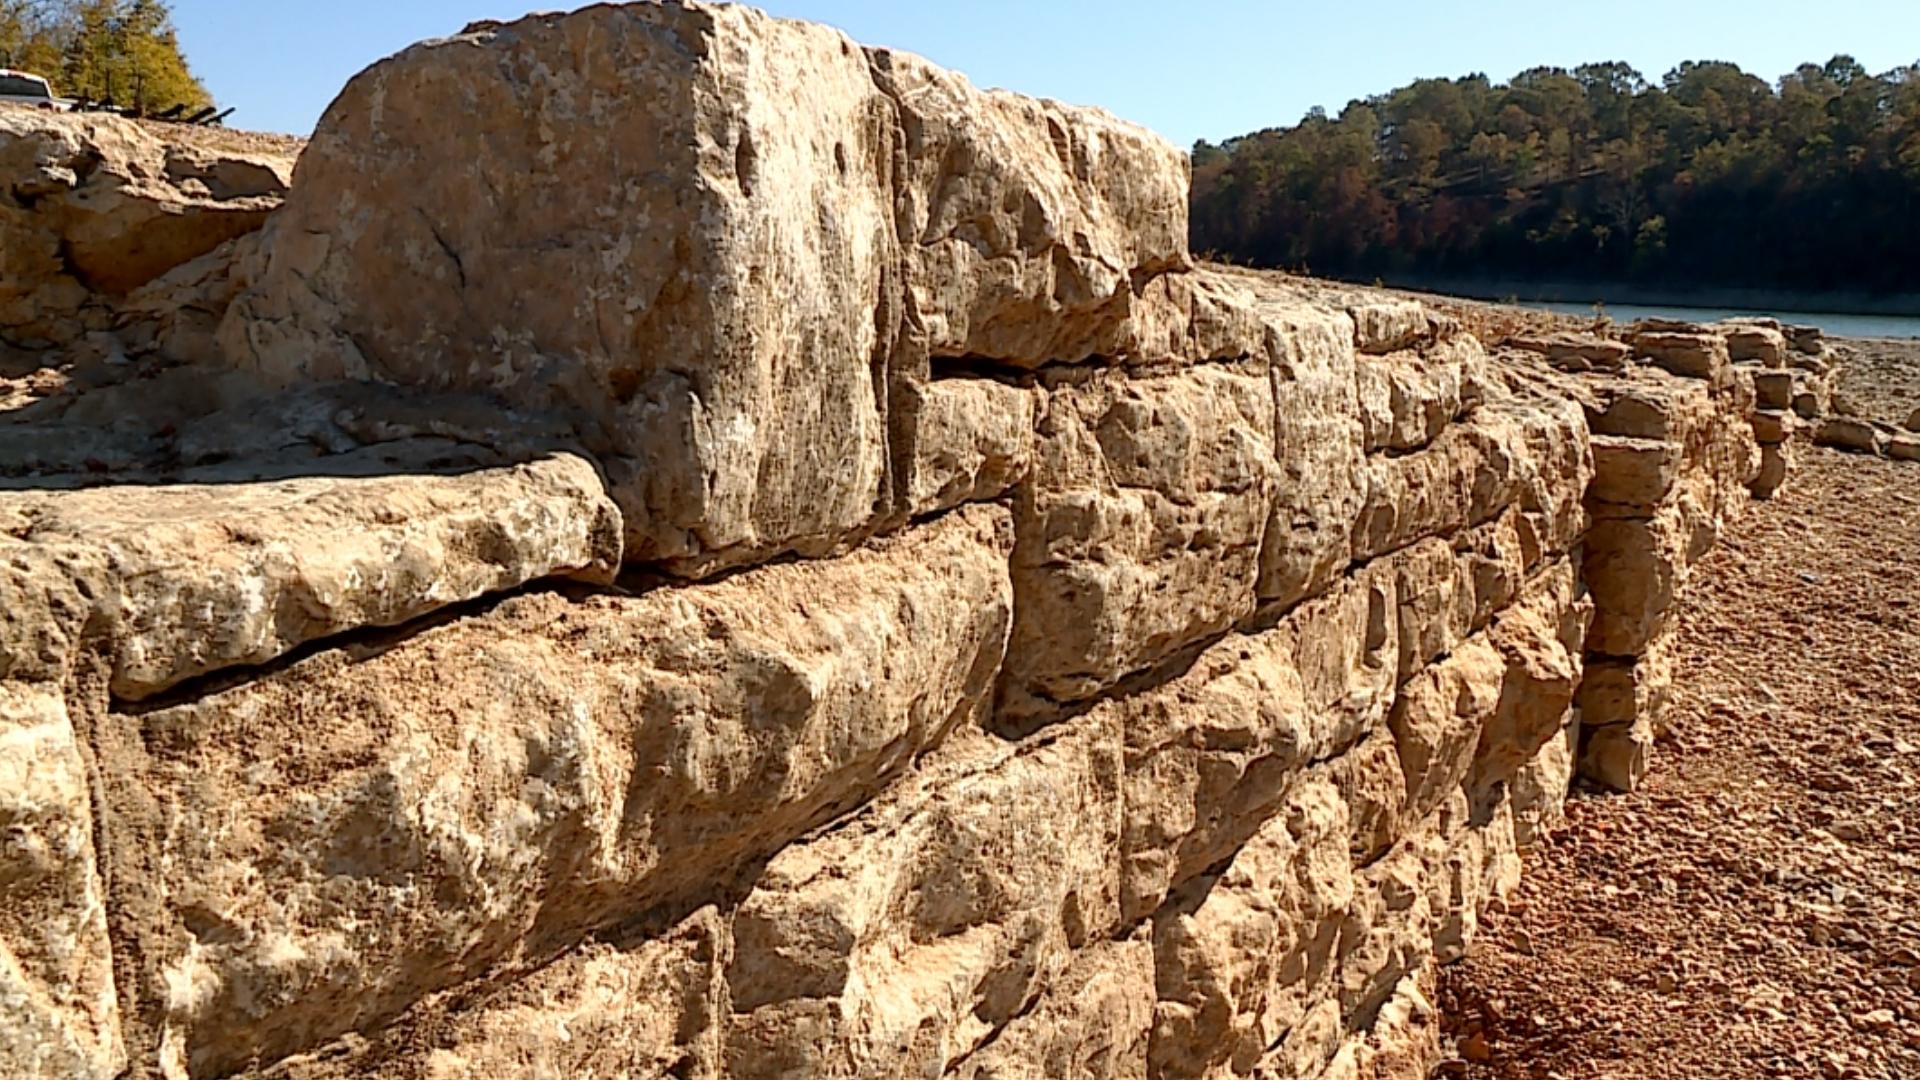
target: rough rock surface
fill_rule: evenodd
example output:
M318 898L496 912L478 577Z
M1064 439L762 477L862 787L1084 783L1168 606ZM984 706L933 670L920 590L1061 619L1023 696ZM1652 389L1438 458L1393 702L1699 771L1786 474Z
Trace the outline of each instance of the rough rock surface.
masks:
M985 358L1024 368L1123 351L1136 284L1186 265L1186 163L1165 141L1103 114L981 90L910 55L862 49L837 32L733 6L627 4L524 19L413 47L357 76L330 109L302 161L301 184L266 235L262 267L231 311L221 335L234 362L284 380L360 378L506 394L522 407L562 412L606 463L628 527L627 557L693 576L791 551L820 555L869 528L894 498L889 399L916 380L930 357ZM894 443L910 441L913 410L901 405ZM490 117L485 123L446 124L448 114Z
M291 156L223 150L163 141L135 122L109 116L46 113L0 109L0 175L8 178L0 199L0 343L20 347L67 345L87 330L106 330L112 323L114 302L175 268L207 254L225 242L260 228L287 190L293 163Z
M1101 112L980 90L922 60L737 7L645 2L485 25L410 49L355 78L322 122L286 203L256 235L209 229L121 281L111 323L15 297L71 334L70 386L11 399L0 433L0 957L0 1072L29 1077L964 1077L1422 1077L1441 1049L1433 990L1554 827L1576 773L1630 787L1682 672L1671 616L1695 566L1792 438L1788 413L1832 395L1824 344L1777 327L1660 325L1492 351L1456 319L1401 295L1192 263L1186 247L1187 162L1161 140Z

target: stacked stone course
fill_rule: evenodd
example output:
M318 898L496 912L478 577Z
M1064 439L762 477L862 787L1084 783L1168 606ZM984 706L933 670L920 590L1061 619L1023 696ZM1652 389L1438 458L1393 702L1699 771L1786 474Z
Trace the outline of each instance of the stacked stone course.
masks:
M1193 263L1186 250L1186 164L1164 141L1102 113L977 89L921 60L737 7L617 5L484 27L410 49L355 78L322 122L286 204L217 268L183 266L173 283L223 282L219 332L182 335L157 377L24 418L11 445L44 446L101 412L131 418L86 445L97 467L23 453L0 500L0 999L0 1071L28 1077L1414 1077L1435 1057L1434 969L1465 953L1485 907L1516 883L1522 850L1555 821L1577 768L1617 787L1638 780L1672 658L1661 650L1673 596L1757 476L1755 380L1730 352L1789 351L1785 336L1661 326L1623 343L1569 340L1493 354L1450 319L1408 299Z

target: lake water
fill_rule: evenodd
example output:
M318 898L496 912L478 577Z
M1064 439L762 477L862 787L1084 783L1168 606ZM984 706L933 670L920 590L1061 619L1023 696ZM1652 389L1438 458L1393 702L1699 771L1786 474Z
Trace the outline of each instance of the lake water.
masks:
M1817 326L1828 336L1872 338L1920 338L1920 317L1777 311L1767 311L1621 304L1605 306L1605 313L1620 325L1644 318L1666 318L1696 322L1712 322L1732 317L1771 315L1786 323ZM1520 306L1574 315L1591 315L1595 313L1594 305L1550 302L1522 302Z

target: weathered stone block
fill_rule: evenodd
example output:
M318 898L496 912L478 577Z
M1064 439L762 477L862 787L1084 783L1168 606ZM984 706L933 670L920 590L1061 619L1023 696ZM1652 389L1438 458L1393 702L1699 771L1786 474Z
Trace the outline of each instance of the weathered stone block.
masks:
M1049 987L1034 1008L1020 1016L948 1075L957 1080L1148 1080L1149 1041L1154 1020L1156 977L1151 939L1145 933L1121 941L1096 943L1076 953L1072 966Z
M1769 369L1785 368L1789 346L1786 336L1776 327L1756 325L1723 324L1720 330L1726 342L1730 358L1735 362L1756 361Z
M1650 642L1644 654L1632 659L1597 659L1589 664L1586 678L1581 687L1579 701L1586 725L1598 727L1645 723L1657 731L1663 728L1663 719L1673 680L1675 665L1671 634L1663 634Z
M998 90L978 91L965 78L905 52L870 48L854 58L871 67L874 84L896 113L904 155L895 159L892 180L907 303L933 357L981 357L1024 368L1119 354L1127 349L1136 289L1160 274L1187 269L1189 166L1182 152L1146 129L1119 120L1103 110L1073 107ZM788 33L802 24L771 23Z
M1570 717L1559 733L1548 739L1534 759L1516 772L1510 788L1516 845L1520 852L1528 851L1566 820L1564 808L1574 774L1579 748L1580 724L1576 716ZM1582 687L1592 677L1593 665L1587 665Z
M1018 601L1002 722L1014 728L1042 721L1061 704L1093 697L1123 678L1226 629L1253 611L1261 545L1275 492L1271 391L1263 368L1208 365L1163 376L1137 378L1110 371L1063 383L1050 392L1031 478L1016 493L1014 579Z
M1784 370L1755 372L1753 378L1758 404L1761 408L1783 410L1791 407L1796 381L1793 372Z
M1787 479L1791 468L1791 453L1785 444L1763 444L1761 448L1762 458L1761 467L1754 481L1750 486L1750 492L1754 498L1763 500L1770 498L1779 491Z
M1490 521L1511 505L1519 505L1537 516L1538 541L1551 551L1565 550L1586 523L1579 499L1592 473L1592 455L1576 407L1553 408L1532 400L1510 398L1491 400L1465 421L1451 427L1427 449L1402 456L1377 457L1369 461L1366 503L1353 528L1353 558L1366 559L1392 552L1432 536L1446 535Z
M127 1065L101 878L95 861L94 826L86 764L57 684L0 681L0 1007L0 1073L23 1080L110 1080Z
M968 502L996 498L1025 478L1032 464L1039 391L978 379L946 379L928 383L920 392L913 431L914 446L905 481L908 514L917 517Z
M97 634L110 656L113 693L129 700L143 699L196 676L272 660L299 646L350 630L398 625L441 608L553 576L608 584L620 565L620 518L592 465L564 453L519 466L450 475L308 477L261 484L114 486L73 491L0 493L0 520L14 519L13 540L65 551L89 568L79 584L89 595Z
M1885 456L1889 439L1888 435L1870 422L1855 417L1826 417L1815 430L1814 442L1818 445L1852 452L1877 456Z
M1268 538L1263 550L1259 595L1262 600L1288 606L1322 590L1353 560L1352 527L1367 498L1367 479L1364 428L1359 416L1353 324L1348 316L1303 303L1262 307L1273 329L1274 444L1280 468Z
M1343 923L1355 896L1349 849L1350 826L1346 806L1335 783L1318 769L1297 777L1282 809L1241 849L1217 880L1209 880L1157 919L1153 937L1160 988L1151 1051L1152 1076L1200 1077L1249 1072L1268 1051L1310 1019L1332 992Z
M273 1074L292 1080L351 1080L377 1075L382 1080L494 1080L508 1076L579 1080L624 1080L636 1076L721 1076L726 1010L723 971L731 955L731 926L715 908L704 908L666 931L628 943L591 942L521 980L466 1001L438 1002L416 1011L350 1051L316 1054L282 1063Z
M1074 954L1119 926L1118 847L1121 809L1119 732L1084 717L1053 736L1014 747L977 732L963 733L897 791L890 792L837 829L776 856L735 916L735 953L727 974L734 1014L728 1037L728 1070L733 1076L809 1076L940 1075L1024 1011L1030 1000L1069 971Z
M1011 616L1006 513L977 507L837 561L769 567L707 586L572 601L537 594L395 644L327 652L266 678L161 712L107 718L100 752L114 873L113 916L144 963L120 974L134 984L141 1026L164 1049L162 1065L186 1076L218 1074L250 1061L268 1063L349 1032L375 1028L432 992L498 968L540 964L599 928L667 903L708 896L713 883L866 798L955 728L978 722L988 707Z
M1725 339L1713 332L1657 331L1637 334L1631 342L1639 356L1675 375L1707 381L1720 386L1731 378L1730 359Z
M1598 513L1648 513L1669 496L1682 466L1682 446L1670 442L1596 434L1592 440L1596 474L1588 491Z
M1778 445L1790 439L1797 427L1794 416L1784 409L1764 408L1754 412L1749 419L1756 440L1763 444Z
M1629 793L1638 789L1650 768L1655 736L1649 723L1641 721L1630 724L1583 728L1579 768L1581 776L1614 792Z
M1596 522L1585 540L1584 575L1597 608L1589 644L1590 650L1608 656L1626 658L1640 655L1667 625L1669 615L1689 568L1694 540L1686 512L1671 504L1652 517L1639 519L1604 519Z
M1397 676L1395 573L1384 565L1368 570L1292 612L1280 626L1257 635L1233 637L1206 651L1189 671L1167 686L1101 705L1093 715L1108 716L1125 735L1127 747L1123 912L1127 918L1141 918L1158 908L1171 891L1230 857L1272 815L1302 767L1345 751L1384 720L1392 704Z
M290 156L211 151L194 145L169 145L136 122L103 114L58 114L12 108L0 112L0 172L14 196L0 206L0 341L23 348L64 347L86 332L106 329L111 318L87 311L90 306L111 307L132 290L219 247L225 241L258 230L285 194L293 163Z
M1487 378L1485 350L1476 339L1464 336L1421 351L1362 357L1358 363L1359 395L1367 452L1418 450L1432 443L1450 425L1481 403Z
M978 357L1025 367L1111 354L1127 340L1135 285L1186 266L1187 168L1181 153L1157 137L1103 113L985 91L909 55L861 48L829 28L777 20L749 8L689 3L609 5L488 25L409 49L355 77L329 111L302 160L300 186L263 239L263 269L229 312L222 345L236 364L288 380L343 377L492 392L564 416L606 467L628 528L627 557L691 577L787 552L821 555L868 528L893 497L886 400L894 379L933 357ZM448 125L446 115L488 118Z

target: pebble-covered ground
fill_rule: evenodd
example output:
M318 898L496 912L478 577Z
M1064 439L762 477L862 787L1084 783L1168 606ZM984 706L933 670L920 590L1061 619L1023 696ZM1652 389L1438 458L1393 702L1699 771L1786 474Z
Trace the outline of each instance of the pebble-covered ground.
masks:
M1532 856L1524 883L1505 910L1490 919L1470 958L1445 975L1441 1005L1452 1029L1454 1056L1437 1075L1480 1078L1703 1080L1777 1076L1911 1080L1920 1076L1920 466L1805 448L1785 493L1752 507L1697 569L1680 612L1680 669L1667 737L1645 790L1629 797L1579 795L1569 805L1569 824ZM1903 419L1920 404L1920 344L1848 341L1845 388L1870 416Z

